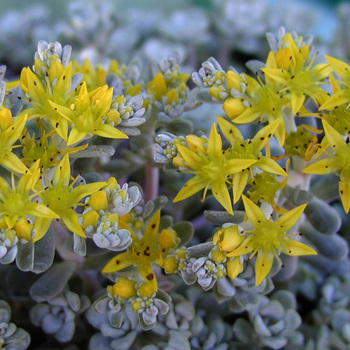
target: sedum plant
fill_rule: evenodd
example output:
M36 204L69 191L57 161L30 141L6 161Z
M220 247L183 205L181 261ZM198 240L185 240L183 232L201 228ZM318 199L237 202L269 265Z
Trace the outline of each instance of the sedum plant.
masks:
M27 349L30 343L29 332L33 332L32 343L39 348L124 349L320 349L348 349L350 344L348 231L350 202L349 171L349 65L336 57L312 52L312 38L300 36L281 27L276 34L267 33L268 53L246 63L250 73L240 63L226 68L228 51L223 61L207 56L199 65L194 61L196 52L191 52L194 72L187 72L178 53L148 64L141 49L127 65L113 54L113 46L102 45L100 63L74 55L74 46L40 40L33 61L19 68L19 75L5 78L6 66L0 67L0 270L5 279L0 289L1 302L0 347L7 349ZM114 36L110 31L117 21L108 5L95 13L90 6L71 5L71 20L76 31L72 39L78 50L99 27L109 43ZM199 17L188 32L180 25L190 14L175 12L168 24L164 19L157 30L170 41L184 33L179 45L193 43L193 49L199 51L209 39L210 19L205 9L193 11ZM232 39L228 32L231 21L226 15L214 29ZM262 45L261 31L246 33L244 38L257 47ZM215 7L246 9L241 2L215 1ZM265 32L267 12L255 16ZM13 318L23 329L10 322L10 303L13 310ZM245 24L237 22L237 36ZM259 1L252 1L255 11L259 11ZM130 53L134 43L130 36ZM245 53L255 51L247 46Z

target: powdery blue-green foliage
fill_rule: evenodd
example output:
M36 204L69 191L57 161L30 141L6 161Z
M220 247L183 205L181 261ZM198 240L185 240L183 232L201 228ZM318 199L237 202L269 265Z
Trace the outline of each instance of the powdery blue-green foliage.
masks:
M350 231L349 84L349 5L339 4L338 27L331 44L311 36L309 24L318 19L301 5L276 5L260 0L212 0L183 3L175 8L163 1L157 8L118 6L113 2L71 2L60 20L43 4L27 8L25 17L18 10L0 14L0 237L0 349L7 349L220 350L239 349L350 350L350 271L349 248Z

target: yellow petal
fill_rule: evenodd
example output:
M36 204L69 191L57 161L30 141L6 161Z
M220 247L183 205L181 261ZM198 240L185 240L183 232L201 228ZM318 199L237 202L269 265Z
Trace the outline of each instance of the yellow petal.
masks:
M348 153L349 149L347 145L341 135L332 127L324 120L322 120L322 122L325 133L330 145L334 148L335 152L339 154L341 152Z
M86 131L82 131L77 128L78 127L75 127L71 129L67 142L67 146L70 146L81 141L82 140L86 137L88 133Z
M348 83L350 78L350 66L344 62L340 60L327 55L325 55L325 57L331 66L332 68L336 73L344 82Z
M297 222L303 213L304 210L307 205L308 204L303 204L287 212L278 218L275 222L276 225L281 227L282 226L285 231L287 231L293 227Z
M306 173L322 175L324 174L328 174L336 171L337 170L336 161L332 158L326 158L328 159L323 159L316 162L303 169L302 172Z
M142 266L138 266L139 270L139 272L141 276L147 284L149 284L154 291L157 292L157 281L156 276L152 270L151 267L151 265L140 265Z
M259 224L267 221L265 216L261 209L249 199L245 196L243 195L242 197L244 205L247 218L248 218L254 227L257 227Z
M148 223L145 229L144 234L144 240L146 241L154 242L159 229L160 219L160 210L158 210L153 216Z
M223 180L218 180L212 183L212 192L214 196L223 207L232 215L233 215L231 200L227 187L226 182Z
M233 187L233 203L235 204L240 198L247 184L249 175L249 171L244 171L242 172L234 173L232 181Z
M6 151L1 154L0 163L1 164L11 170L19 173L22 174L28 171L28 169L16 155L10 151Z
M254 236L252 234L242 242L236 249L231 252L226 254L227 257L237 257L242 256L251 252L254 250L254 246L250 243L254 240Z
M256 286L259 286L263 280L264 280L270 271L272 266L273 262L274 255L271 252L259 251L256 258L255 267L256 282L255 283Z
M281 247L281 251L286 254L289 255L293 256L310 255L317 255L317 252L313 249L305 244L287 237L286 239L285 237L285 242Z
M187 198L191 196L201 190L206 186L206 182L202 179L196 176L186 182L183 187L176 196L173 201L173 202L177 202Z
M124 139L128 139L128 136L126 135L121 131L117 129L117 128L107 124L100 124L97 128L97 130L94 130L93 133L99 136L107 138Z
M218 115L217 120L220 128L224 136L231 145L233 145L237 139L238 142L244 142L244 139L241 133L238 128L233 125L232 123L223 118L219 116Z
M119 254L113 258L106 264L102 270L102 273L110 273L114 272L119 271L131 265L130 256L129 252L126 252Z
M342 204L345 212L347 213L349 212L350 204L350 178L346 176L341 173L340 176L339 187L339 191Z
M269 141L272 136L275 132L281 120L277 119L276 120L266 126L257 132L253 138L252 141L256 147L256 149L260 151Z
M66 187L68 187L70 178L71 171L70 170L70 166L69 157L67 153L62 159L55 170L53 177L52 182L54 186L62 185Z
M258 161L255 159L230 159L226 161L225 166L225 174L233 174L241 171L256 163Z
M284 176L288 176L288 174L279 166L277 162L270 158L264 156L260 156L258 162L254 165L265 171L271 173Z
M304 103L305 99L305 95L303 94L298 94L291 92L290 96L291 102L292 111L294 115L299 112Z
M36 217L35 220L35 235L33 239L33 243L34 243L41 239L47 232L51 224L52 218L44 217Z
M222 143L220 135L217 132L215 124L215 122L212 126L208 141L207 148L207 152L209 157L211 158L215 158L215 157L219 159L222 157Z
M180 144L176 144L176 146L181 155L190 168L195 169L199 168L205 161L194 152L189 149L186 147Z
M69 209L59 214L65 225L66 225L69 230L83 238L86 238L85 234L80 225L78 220L78 216L74 209Z

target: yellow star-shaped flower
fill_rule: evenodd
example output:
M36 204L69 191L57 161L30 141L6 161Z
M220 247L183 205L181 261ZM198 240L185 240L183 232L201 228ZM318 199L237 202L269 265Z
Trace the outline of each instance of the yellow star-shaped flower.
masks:
M285 233L295 225L304 211L306 204L297 207L287 212L281 216L275 221L266 218L264 213L259 207L246 197L242 196L247 218L255 228L250 231L244 231L250 235L235 249L226 255L228 257L235 257L244 255L252 252L250 258L257 255L255 264L256 286L260 285L262 281L266 278L271 269L274 257L280 262L279 253L282 252L288 255L296 256L303 255L313 255L317 254L315 250L300 242L291 239L290 237L296 234L287 234Z

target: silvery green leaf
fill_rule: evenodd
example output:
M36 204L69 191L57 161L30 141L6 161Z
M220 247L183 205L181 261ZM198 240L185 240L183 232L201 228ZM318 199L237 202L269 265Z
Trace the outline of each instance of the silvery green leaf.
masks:
M208 103L215 103L212 98L209 94L209 89L205 88L203 88L199 90L196 97L199 102Z
M99 327L102 333L105 337L118 338L124 335L125 334L125 330L118 328L113 327L112 325L107 322L103 322Z
M20 244L18 245L18 249L16 259L16 264L19 269L23 271L32 271L34 266L34 245L30 242L26 242L28 243Z
M167 125L167 130L172 133L176 135L187 135L193 132L194 127L192 122L188 120L181 118L176 118L175 120L171 120Z
M117 129L118 129L125 134L129 136L137 136L141 134L141 132L138 128L134 127L128 127L118 126Z
M165 322L166 326L170 329L178 329L178 325L174 312L169 312L166 317Z
M112 312L111 314L110 312L109 320L112 326L116 328L120 328L122 325L125 316L123 312Z
M153 328L156 321L156 316L151 315L148 317L152 319L150 319L146 318L149 316L145 316L144 317L145 312L138 314L139 322L139 323L141 327L144 331L147 331ZM147 322L146 323L144 318L145 317ZM152 322L153 321L155 322Z
M219 294L224 296L227 297L231 297L235 295L236 291L236 290L235 286L231 284L227 278L222 278L217 280L216 289Z
M278 272L274 275L272 271L270 275L271 276L273 276L274 281L281 282L286 281L290 279L294 276L298 269L298 257L294 256L285 255L281 255L281 258L284 268L281 268L280 265L276 266L278 268Z
M346 240L340 236L336 234L332 235L326 235L315 230L309 223L304 223L303 228L307 234L304 234L310 242L315 246L317 252L323 255L332 260L338 261L343 260L347 255L348 257L349 248Z
M283 306L285 310L292 309L296 309L296 301L295 297L293 293L287 290L280 290L276 292L271 296L271 299L278 300Z
M61 293L66 284L73 274L76 267L75 263L71 261L63 261L65 262L58 263L54 265L47 271L35 282L34 282L29 291L32 298L37 302L42 302L50 299L56 296Z
M279 321L269 326L269 328L273 335L279 334L284 328L285 326L285 322L282 320Z
M313 199L313 195L309 192L304 190L299 189L288 186L286 186L282 191L282 193L289 203L296 207L297 206L308 203Z
M257 333L262 336L266 336L269 337L271 336L271 332L270 331L264 322L261 316L259 315L258 315L254 318L253 325L254 323L254 328Z
M55 337L58 341L63 343L66 342L70 341L73 337L75 330L75 323L74 321L70 321L63 324L63 325L60 329L55 335Z
M98 334L94 334L90 339L89 344L89 350L93 350L97 349L102 350L111 350L111 348L109 344L110 340L102 335L101 333L96 333Z
M310 187L310 191L318 197L319 199L324 200L328 202L338 197L339 196L338 181L338 177L337 175L333 173L334 174L329 174L317 177L315 182L312 183Z
M96 311L102 314L102 313L106 313L106 312L108 309L108 304L110 299L109 298L107 295L103 295L94 302L92 306Z
M145 204L143 212L143 217L145 218L149 217L152 213L156 211L154 202L153 201L149 201Z
M38 304L36 305L30 309L30 319L32 323L36 326L40 326L43 319L50 311L50 306L47 304Z
M256 292L242 291L238 291L240 292L236 293L235 298L240 304L244 306L246 310L249 310L254 307L258 305L259 301L259 294L255 293Z
M0 262L5 265L6 264L10 264L14 261L17 256L18 250L18 246L16 245L7 250L4 246L5 249L1 251L5 254L2 258Z
M176 314L180 315L184 318L188 320L192 320L195 316L195 309L193 305L188 301L182 301L178 303L177 303L175 307L175 310Z
M292 309L290 309L286 311L286 314L284 318L285 323L285 327L284 328L280 334L282 336L287 336L293 332L299 327L302 322L300 315L294 310Z
M217 340L217 337L215 333L210 333L203 345L203 349L212 349L214 347Z
M250 60L244 65L255 75L259 75L260 78L263 82L265 79L265 77L261 69L261 68L265 68L266 64L265 63L258 60Z
M125 336L112 341L111 344L112 349L119 350L127 350L131 349L131 347L136 338L137 332L136 330L130 332Z
M178 236L181 240L181 246L183 246L187 244L192 238L194 233L194 229L193 224L187 221L180 221L173 225L173 229L175 230Z
M188 248L188 252L190 256L194 257L198 257L207 256L212 248L213 248L213 243L211 242L206 242Z
M173 226L173 217L170 215L162 215L160 219L160 223L159 230L160 231L163 229L165 229Z
M78 312L80 310L81 306L80 298L79 295L70 291L69 291L65 294L65 298L66 298L68 303L70 307L74 312Z
M191 285L195 283L197 279L197 277L195 273L189 273L185 271L181 271L181 275L184 281L187 285Z
M332 327L338 332L341 333L343 328L346 324L350 324L350 311L343 309L338 309L333 312L331 320Z
M43 272L50 268L53 262L55 253L55 244L54 235L51 225L47 232L42 239L41 239L34 244L34 265L32 271L38 274Z
M0 81L0 106L2 105L5 95L6 89L6 85L5 81L1 80ZM1 78L3 77L1 76L0 76Z
M74 233L73 234L73 248L74 252L81 256L85 256L86 254L86 239Z
M165 196L158 196L154 201L153 199L154 206L153 213L154 213L158 210L160 210L167 204L168 200L169 199Z
M233 331L238 339L244 343L245 344L250 344L252 340L252 334L254 334L254 331L249 322L244 319L240 319L235 320L233 327Z
M337 211L333 208L327 203L320 199L316 197L314 197L311 202L307 206L304 211L309 221L314 228L320 232L327 234L333 234L339 230L341 225L341 218Z
M204 326L204 322L202 318L200 316L196 315L193 319L193 323L192 321L190 325L190 330L193 336L194 335L198 334L203 330Z
M156 296L157 298L163 300L165 303L170 304L172 301L172 299L169 294L168 294L164 291L160 289L159 289Z
M350 323L348 323L343 326L342 331L341 333L345 340L349 343L350 343Z
M8 303L3 300L0 300L0 323L4 322L7 323L10 321L11 313L11 309Z
M112 156L115 152L115 148L111 146L107 145L89 145L87 148L75 153L71 154L70 157L73 158L91 158L95 157Z
M170 338L168 344L170 346L175 350L191 350L191 347L189 342L187 338L183 333L174 331L170 331Z
M268 346L272 349L276 350L281 349L287 344L287 339L283 337L265 337L261 339L262 343Z
M41 323L43 331L47 334L53 334L57 332L62 327L63 323L63 319L58 316L52 315L54 314L48 313L50 314L45 315Z
M285 312L283 307L279 301L275 300L271 300L269 303L260 310L260 314L263 316L271 318L273 320L277 320L281 319L284 315Z
M236 211L235 210L234 215L232 215L225 211L219 211L205 210L204 213L204 218L210 223L216 224L218 225L222 225L226 223L231 223L238 224L244 221L245 213L244 211Z
M73 91L79 84L83 78L83 74L79 73L76 74L72 76L71 87L71 91Z

